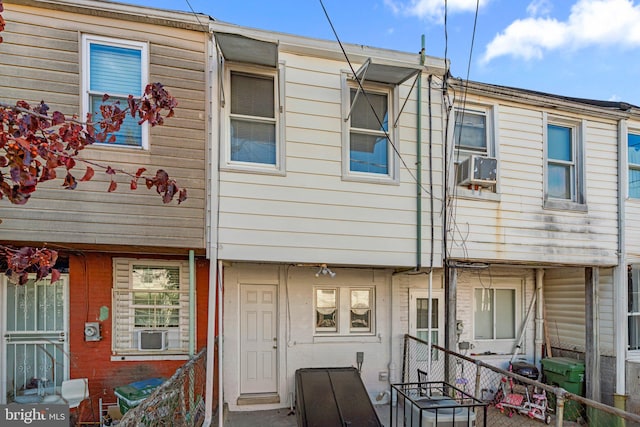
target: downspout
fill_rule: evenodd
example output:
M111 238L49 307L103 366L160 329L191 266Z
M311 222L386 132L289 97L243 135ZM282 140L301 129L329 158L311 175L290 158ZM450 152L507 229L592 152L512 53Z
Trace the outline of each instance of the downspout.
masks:
M547 319L544 319L544 310L543 287L544 269L540 268L535 270L536 275L535 278L535 291L537 295L536 299L537 303L536 309L535 328L534 364L536 367L541 360L543 355L542 350L542 346L544 342L544 323Z
M627 291L628 281L626 243L625 232L626 224L626 204L627 190L625 185L628 180L628 175L626 167L626 141L622 138L628 133L625 120L620 120L618 126L618 229L618 264L614 271L614 325L628 325L627 314L628 295ZM619 327L614 329L614 339L616 374L616 382L614 398L614 406L626 411L626 355L627 349L626 332L627 328Z
M416 271L420 271L422 260L422 128L422 72L418 74L417 89L417 150L416 154L417 158L416 185ZM420 55L420 60L421 66L424 66L425 58L425 37L423 34L421 41L422 45Z
M219 159L217 147L220 139L219 113L220 103L218 72L219 63L211 26L207 41L209 55L207 64L208 68L206 76L207 82L207 101L205 106L208 119L207 148L207 203L206 218L207 222L206 239L207 257L209 261L207 328L207 345L205 396L205 415L203 427L208 427L214 424L213 419L214 398L215 394L214 386L216 375L221 379L221 359L218 360L218 368L217 373L215 367L216 331L223 329L216 317L216 310L221 300L218 297L217 289L218 265L217 261L218 255L218 212L219 196L218 185L219 181L218 166ZM222 389L219 385L218 392L219 397L218 408L219 419L217 425L223 427L223 396Z
M189 357L192 358L195 354L195 333L196 317L195 313L196 295L195 263L195 254L194 250L189 250Z

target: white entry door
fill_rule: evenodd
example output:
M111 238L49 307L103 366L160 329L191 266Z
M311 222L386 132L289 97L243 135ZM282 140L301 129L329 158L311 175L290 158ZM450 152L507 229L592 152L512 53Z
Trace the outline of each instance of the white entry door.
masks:
M409 334L425 341L428 341L428 307L429 295L428 290L420 289L410 289L410 305L409 309L410 313L409 330ZM433 292L432 297L432 315L431 334L432 344L439 345L444 342L444 307L443 303L444 299L441 292Z
M37 397L36 391L40 391L40 397L45 398L49 395L58 394L62 381L68 378L69 363L68 336L68 320L67 277L63 276L53 285L47 280L30 280L24 285L14 285L4 278L0 279L0 297L2 295L0 327L3 339L0 348L0 375L0 403L19 401L27 403L29 399Z
M277 393L277 347L278 343L277 330L277 287L273 285L241 285L240 330L241 336L240 341L241 349L240 372L241 376L240 391L243 394L268 393Z

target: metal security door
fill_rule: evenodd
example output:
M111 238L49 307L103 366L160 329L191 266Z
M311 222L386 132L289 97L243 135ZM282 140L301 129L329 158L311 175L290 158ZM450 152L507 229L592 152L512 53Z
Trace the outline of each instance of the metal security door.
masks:
M58 394L62 381L68 377L68 328L67 277L63 277L52 285L48 280L30 280L24 285L14 285L3 278L3 322L2 326L3 334L2 347L4 380L0 387L1 391L0 402L22 401L26 403L46 400Z
M241 377L240 390L242 394L269 393L275 393L277 389L277 331L276 327L277 313L277 288L273 285L241 285L241 322L241 360L240 373Z

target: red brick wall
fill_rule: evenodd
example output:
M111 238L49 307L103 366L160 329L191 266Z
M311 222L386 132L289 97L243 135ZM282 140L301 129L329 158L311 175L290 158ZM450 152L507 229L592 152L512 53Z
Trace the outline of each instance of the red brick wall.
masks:
M69 289L70 319L69 324L70 378L88 378L93 407L94 419L98 420L98 400L102 397L104 402L115 402L114 388L136 381L156 377L168 378L187 360L171 361L111 361L112 297L112 257L135 257L134 255L120 254L89 253L82 255L71 255L69 261L70 291ZM205 347L207 338L208 285L209 263L207 259L196 259L196 314L197 318L196 329L196 351ZM109 317L101 323L102 340L95 342L84 342L84 322L89 321L99 321L100 309L103 305L109 308ZM153 258L148 255L140 258Z

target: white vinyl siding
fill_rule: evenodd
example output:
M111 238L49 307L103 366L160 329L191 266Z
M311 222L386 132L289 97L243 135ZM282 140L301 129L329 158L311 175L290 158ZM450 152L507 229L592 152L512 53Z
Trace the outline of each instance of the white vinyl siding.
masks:
M189 271L188 262L182 261L142 260L138 259L114 258L113 262L114 274L113 303L113 326L112 351L114 355L184 354L188 351L189 325L189 302L188 297ZM138 334L138 330L168 330L168 345L166 350L158 351L138 351ZM172 281L168 289L160 290L156 286L152 290L135 278L146 269L152 273L154 268L156 273L166 270ZM174 289L177 280L178 289Z
M414 266L416 258L416 183L410 174L403 174L397 185L381 185L377 182L343 180L342 101L341 72L347 64L326 59L290 54L280 51L280 59L286 62L286 80L280 83L286 87L286 124L287 166L286 175L245 173L223 168L220 175L219 255L221 259L274 262L285 260L293 262L364 265L393 265ZM402 141L400 149L415 177L416 127L416 89L409 95L412 83L408 82L398 87L400 98L410 95L396 129ZM442 155L434 148L434 195L441 191ZM437 266L441 262L439 238L442 229L436 219L434 231L436 238L434 259ZM427 237L431 232L425 203L422 234ZM443 135L441 120L434 120L434 142ZM423 245L422 260L429 260L430 245ZM433 111L439 111L441 107L434 88ZM436 197L433 208L439 213L441 199ZM427 96L426 83L423 87L423 101ZM423 159L425 171L428 163Z
M203 32L146 24L141 32L140 23L49 9L41 9L5 3L4 16L12 25L3 32L3 60L0 66L0 91L4 102L13 103L22 98L32 104L45 100L51 112L58 110L69 116L82 113L81 74L81 34L95 34L102 37L116 34L120 38L148 45L148 81L161 82L179 102L174 117L149 130L149 149L116 149L112 146L92 146L82 152L82 158L134 173L140 167L146 167L149 175L160 169L166 170L179 186L188 190L188 200L182 204L163 204L160 196L141 185L135 192L129 189L130 178L123 174L114 175L119 188L111 194L107 192L111 177L97 169L92 181L79 183L75 191L62 189L60 180L43 183L27 204L22 206L6 205L0 208L0 219L13 225L3 230L3 238L14 241L39 241L99 245L129 245L133 243L166 248L204 248L205 210L206 109L207 95L205 80L207 35ZM76 174L77 179L84 174L83 165L79 163Z
M585 174L584 190L589 196L589 210L583 204L580 210L575 203L570 202L569 209L546 209L544 175L544 134L546 125L542 113L529 106L505 101L496 105L498 117L497 132L499 140L500 190L496 200L474 197L462 192L456 192L455 211L455 225L450 228L449 243L450 257L457 258L502 260L545 263L569 263L578 265L613 265L617 263L617 208L618 179L617 166L617 123L593 117L583 120L575 119L584 131L585 172L593 171ZM627 244L636 246L640 232L633 230L633 219L640 211L628 203L627 227L634 234L627 238ZM473 100L478 103L492 101L474 96Z

